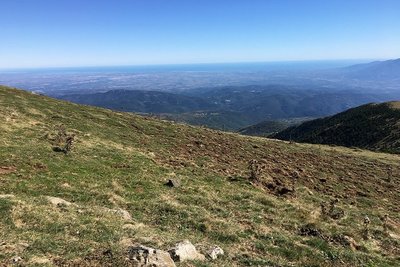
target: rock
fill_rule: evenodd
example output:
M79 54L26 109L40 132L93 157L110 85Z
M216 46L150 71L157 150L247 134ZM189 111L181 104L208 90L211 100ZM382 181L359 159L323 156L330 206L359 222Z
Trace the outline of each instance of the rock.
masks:
M63 207L72 206L70 205L76 206L76 205L63 199L56 197L47 196L46 199L52 204L58 207Z
M119 208L120 209L117 209L116 213L120 215L124 220L128 220L128 221L132 220L132 218L129 212L123 209Z
M119 208L115 209L111 209L107 208L103 207L105 208L101 208L106 212L113 213L119 216L123 219L127 221L131 221L132 219L132 218L129 212L123 209Z
M197 251L195 247L190 241L186 240L185 240L177 244L176 244L176 245L168 251L170 254L173 260L176 261L181 262L189 260L196 260L203 261L205 260L205 256Z
M21 262L22 260L22 258L18 256L16 256L12 258L12 260L13 264L17 264Z
M315 226L314 224L310 223L303 226L299 229L299 234L302 236L311 236L322 237L322 231Z
M283 186L279 188L275 191L280 195L285 195L289 193L293 193L294 191L294 190L288 187L284 186Z
M151 248L140 245L136 245L128 248L128 257L134 264L134 266L141 267L177 267L168 252Z
M167 186L172 187L180 187L181 185L181 184L180 180L176 179L169 179L167 183L166 184Z
M67 183L64 183L60 186L63 188L67 189L71 188L71 185Z
M207 256L213 260L216 260L217 259L219 255L224 255L224 253L223 249L218 246L214 246L207 251Z

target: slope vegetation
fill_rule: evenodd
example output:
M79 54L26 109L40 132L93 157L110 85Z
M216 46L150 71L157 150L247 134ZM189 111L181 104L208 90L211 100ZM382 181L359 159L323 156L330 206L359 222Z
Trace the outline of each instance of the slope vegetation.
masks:
M0 265L10 265L13 259L21 266L135 266L127 257L126 244L137 243L166 250L181 239L189 239L200 250L216 244L225 250L225 255L214 261L177 263L178 266L398 266L400 262L400 207L400 161L397 155L285 142L226 133L97 108L69 103L0 86ZM73 146L68 154L54 148L59 138L75 135ZM170 188L164 184L169 179L179 179L182 186ZM363 221L366 214L370 220L366 233Z
M275 138L286 140L290 140L301 142L338 145L351 147L351 146L374 150L387 151L387 152L400 153L400 102L388 102L379 104L369 104L354 108L331 117L324 118L306 122L298 126L292 127L274 135Z

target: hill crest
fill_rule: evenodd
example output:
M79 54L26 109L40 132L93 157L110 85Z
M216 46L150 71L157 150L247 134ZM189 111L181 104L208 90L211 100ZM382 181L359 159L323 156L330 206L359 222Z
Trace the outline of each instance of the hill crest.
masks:
M294 127L291 127L273 136L275 138L302 142L326 144L339 145L351 147L353 146L367 149L400 153L400 101L393 101L382 103L374 103L360 106L332 116L306 122Z

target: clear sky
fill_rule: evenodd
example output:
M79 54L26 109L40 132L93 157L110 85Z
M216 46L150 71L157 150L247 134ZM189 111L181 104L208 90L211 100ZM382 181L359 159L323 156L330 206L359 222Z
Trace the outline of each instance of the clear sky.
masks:
M383 59L400 57L400 0L0 0L0 68L72 66L202 63L298 60L341 59Z

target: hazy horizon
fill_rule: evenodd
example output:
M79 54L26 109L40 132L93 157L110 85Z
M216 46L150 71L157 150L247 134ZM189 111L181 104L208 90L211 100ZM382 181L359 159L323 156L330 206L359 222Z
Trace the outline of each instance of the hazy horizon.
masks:
M103 69L123 69L136 68L146 70L157 68L167 68L182 67L184 68L217 66L225 67L240 66L264 66L275 67L290 66L294 67L298 66L302 68L306 65L308 65L312 68L331 68L349 66L355 64L367 63L377 61L395 60L399 58L366 58L354 59L350 58L348 59L331 59L309 60L291 60L269 61L261 61L225 62L206 62L184 63L147 64L140 64L112 65L114 64L106 65L81 65L59 66L46 66L28 67L0 68L0 72L23 71L59 70L96 69L100 70Z

